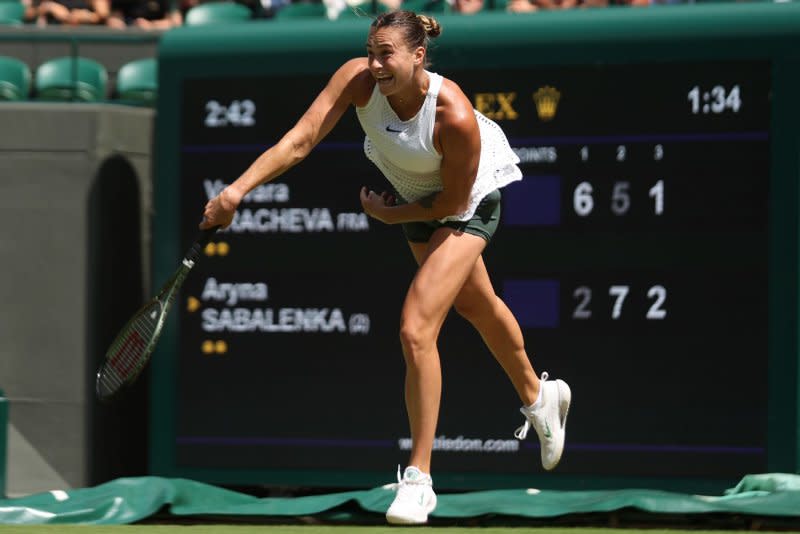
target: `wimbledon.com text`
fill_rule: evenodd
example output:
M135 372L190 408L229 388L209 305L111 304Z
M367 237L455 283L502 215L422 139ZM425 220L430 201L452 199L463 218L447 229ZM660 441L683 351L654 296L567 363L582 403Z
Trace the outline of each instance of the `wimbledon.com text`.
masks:
M519 451L519 441L515 439L492 439L466 438L462 436L451 438L444 436L440 436L434 439L433 450L457 452L507 453L514 453ZM411 450L412 446L412 442L411 438L403 437L398 439L398 445L401 450Z

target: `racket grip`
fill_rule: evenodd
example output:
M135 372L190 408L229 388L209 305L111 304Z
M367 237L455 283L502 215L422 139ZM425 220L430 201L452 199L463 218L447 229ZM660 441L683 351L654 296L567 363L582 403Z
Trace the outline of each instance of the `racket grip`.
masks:
M204 248L220 228L220 226L216 226L207 229L201 230L198 234L194 242L187 253L185 257L193 263L196 262Z

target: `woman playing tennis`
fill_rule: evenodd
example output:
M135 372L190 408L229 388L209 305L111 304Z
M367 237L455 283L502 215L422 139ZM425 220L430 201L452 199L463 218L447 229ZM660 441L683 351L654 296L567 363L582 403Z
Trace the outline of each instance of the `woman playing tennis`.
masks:
M441 33L435 19L403 10L380 14L371 25L367 41L367 57L352 59L341 66L296 125L205 207L201 228L230 225L241 200L252 189L279 176L306 157L329 132L352 104L366 135L364 147L367 157L380 169L398 194L378 193L362 187L360 201L366 214L387 224L400 224L419 266L402 306L400 338L406 365L405 398L413 445L408 463L397 486L397 493L385 516L390 523L423 524L436 505L430 469L441 394L441 372L436 340L449 309L454 306L477 330L510 379L523 403L524 423L514 434L523 440L532 425L540 439L542 464L547 471L555 467L561 458L565 437L565 426L572 393L562 380L547 381L547 372L537 377L526 353L522 334L516 319L494 291L481 255L499 223L501 187L522 178L517 159L500 127L476 111L457 84L425 69L428 41Z

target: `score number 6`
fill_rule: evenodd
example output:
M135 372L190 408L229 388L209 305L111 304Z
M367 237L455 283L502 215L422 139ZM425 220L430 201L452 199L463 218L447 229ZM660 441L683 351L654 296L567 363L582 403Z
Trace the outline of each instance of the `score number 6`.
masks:
M573 205L575 212L578 216L585 217L591 214L594 209L594 199L592 195L594 191L592 184L586 181L581 181L575 189L573 195ZM626 181L616 181L613 186L610 206L612 213L619 216L624 215L629 211L631 204L630 191L630 182ZM654 199L654 215L662 215L664 211L664 185L663 180L659 180L648 191L648 196Z

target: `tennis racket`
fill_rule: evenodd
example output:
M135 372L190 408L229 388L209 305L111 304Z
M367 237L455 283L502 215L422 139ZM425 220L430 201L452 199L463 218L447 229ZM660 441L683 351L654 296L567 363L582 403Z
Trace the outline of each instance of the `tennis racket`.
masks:
M198 259L202 250L219 228L218 226L201 231L185 255L180 266L155 297L137 311L121 330L108 349L103 362L98 369L96 379L96 396L102 401L110 400L122 392L134 382L146 365L157 343L170 308L183 283Z

